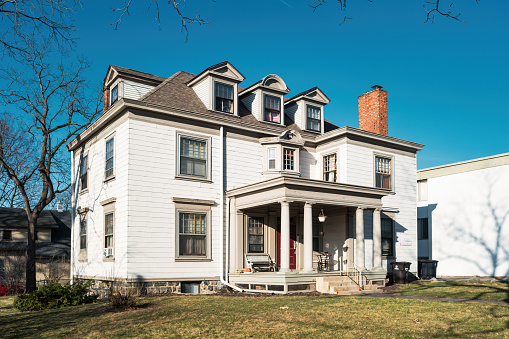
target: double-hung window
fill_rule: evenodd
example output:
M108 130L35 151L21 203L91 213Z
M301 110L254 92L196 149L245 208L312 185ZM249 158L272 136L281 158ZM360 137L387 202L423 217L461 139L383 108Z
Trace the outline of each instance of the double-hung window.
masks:
M280 98L268 95L265 95L264 104L264 120L267 121L271 122L280 123L281 121L281 102Z
M179 256L192 256L205 257L207 254L207 240L206 242L207 234L207 214L205 213L179 212Z
M321 130L321 115L320 108L313 106L307 105L307 129L310 130L320 132Z
M84 190L88 188L88 155L84 155L82 159L80 169L80 184L81 190Z
M248 217L248 253L264 253L264 217Z
M220 83L216 81L215 86L215 110L224 112L229 113L233 113L234 97L234 91L233 86Z
M276 155L277 151L276 148L268 148L268 169L271 170L277 169L276 168Z
M375 187L383 188L387 189L391 189L391 159L389 158L375 156Z
M111 91L110 106L118 100L118 83Z
M85 213L80 216L81 220L80 221L80 250L86 250L87 248L87 214Z
M203 178L207 178L207 140L203 140L182 136L180 138L180 167L179 174Z
M293 149L283 148L283 170L292 171L296 170L295 169L295 150Z
M383 256L394 256L394 236L393 223L392 219L388 218L381 218L381 231L382 253Z
M337 181L337 157L335 153L323 157L323 179L324 181L335 182Z
M104 248L107 249L113 249L114 245L114 212L110 212L105 214L104 229Z
M428 218L418 218L418 240L427 240L429 239L428 228Z
M105 158L106 162L105 167L105 179L107 179L114 176L114 137L113 137L106 141L106 154Z

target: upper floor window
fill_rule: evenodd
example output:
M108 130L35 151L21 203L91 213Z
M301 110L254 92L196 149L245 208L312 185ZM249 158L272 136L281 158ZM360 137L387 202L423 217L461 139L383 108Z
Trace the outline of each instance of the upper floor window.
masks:
M180 139L180 170L179 174L183 175L187 175L205 178L207 177L207 141L181 136Z
M295 171L295 150L293 149L283 148L283 170Z
M111 250L114 246L114 241L113 243L114 237L114 212L110 212L106 214L105 213L104 234L104 248L107 249L111 248ZM110 255L104 255L107 256L112 256Z
M321 132L321 115L320 108L313 106L307 105L307 129L309 130Z
M114 137L111 137L106 143L106 154L105 158L106 162L105 167L105 179L107 179L113 176L114 174Z
M248 253L264 253L264 217L248 217Z
M337 181L337 158L335 153L323 157L323 179L324 181L335 182Z
M110 105L111 105L118 100L118 83L111 91Z
M215 86L215 110L224 112L229 113L233 113L234 91L233 86L220 83L216 81Z
M197 213L179 212L179 256L206 256L207 254L206 244L207 232L207 214L203 213Z
M281 121L281 102L280 98L268 95L265 95L264 104L264 120L267 121L271 122L280 123Z
M4 240L9 241L7 240L12 240L12 230L3 230L2 235L2 240Z
M86 156L83 156L80 168L80 184L81 190L84 190L88 188L88 155L84 155Z
M391 159L389 158L380 157L376 156L375 159L375 186L381 188L391 189Z
M268 151L268 169L271 170L276 169L276 148L269 148Z

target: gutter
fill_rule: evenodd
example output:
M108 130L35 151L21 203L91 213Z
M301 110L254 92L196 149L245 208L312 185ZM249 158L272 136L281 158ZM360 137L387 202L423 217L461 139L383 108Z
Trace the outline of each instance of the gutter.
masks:
M73 177L75 164L74 163L74 151L71 151L71 188L72 192L71 197L71 245L70 268L70 281L72 285L74 282L74 277L73 273L74 269L74 252L75 246L73 246L74 242L74 232L75 226L74 228L75 218L75 199L73 199L74 195L74 190Z
M225 264L224 267L224 272L221 263L220 266L220 282L225 285L239 292L243 292L243 290L236 286L232 285L227 282L228 278L228 272L229 238L229 220L230 200L231 199L227 198L227 220L224 224L224 202L225 198L224 175L225 168L224 163L224 127L220 125L220 143L221 153L220 160L221 166L220 189L221 195L220 212L221 228L220 247L222 255L221 256ZM226 235L227 239L226 244L226 252L224 249L224 227L226 223Z

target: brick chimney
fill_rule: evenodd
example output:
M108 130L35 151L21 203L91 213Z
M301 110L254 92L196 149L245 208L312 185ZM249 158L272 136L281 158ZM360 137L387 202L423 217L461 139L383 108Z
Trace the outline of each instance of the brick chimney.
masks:
M103 114L110 106L110 94L109 87L103 87Z
M371 132L384 135L388 135L387 108L387 91L382 90L382 86L376 85L372 86L373 90L363 94L358 97L359 121L359 128Z

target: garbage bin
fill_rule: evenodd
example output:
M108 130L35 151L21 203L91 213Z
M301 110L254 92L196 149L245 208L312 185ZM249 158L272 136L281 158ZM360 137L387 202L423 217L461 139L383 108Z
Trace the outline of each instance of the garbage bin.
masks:
M420 279L429 279L436 278L436 273L438 261L436 260L421 260L418 262L419 270L419 275Z
M408 274L410 267L411 263L409 262L392 262L391 264L392 268L393 276L394 283L399 284L404 284L408 283Z

